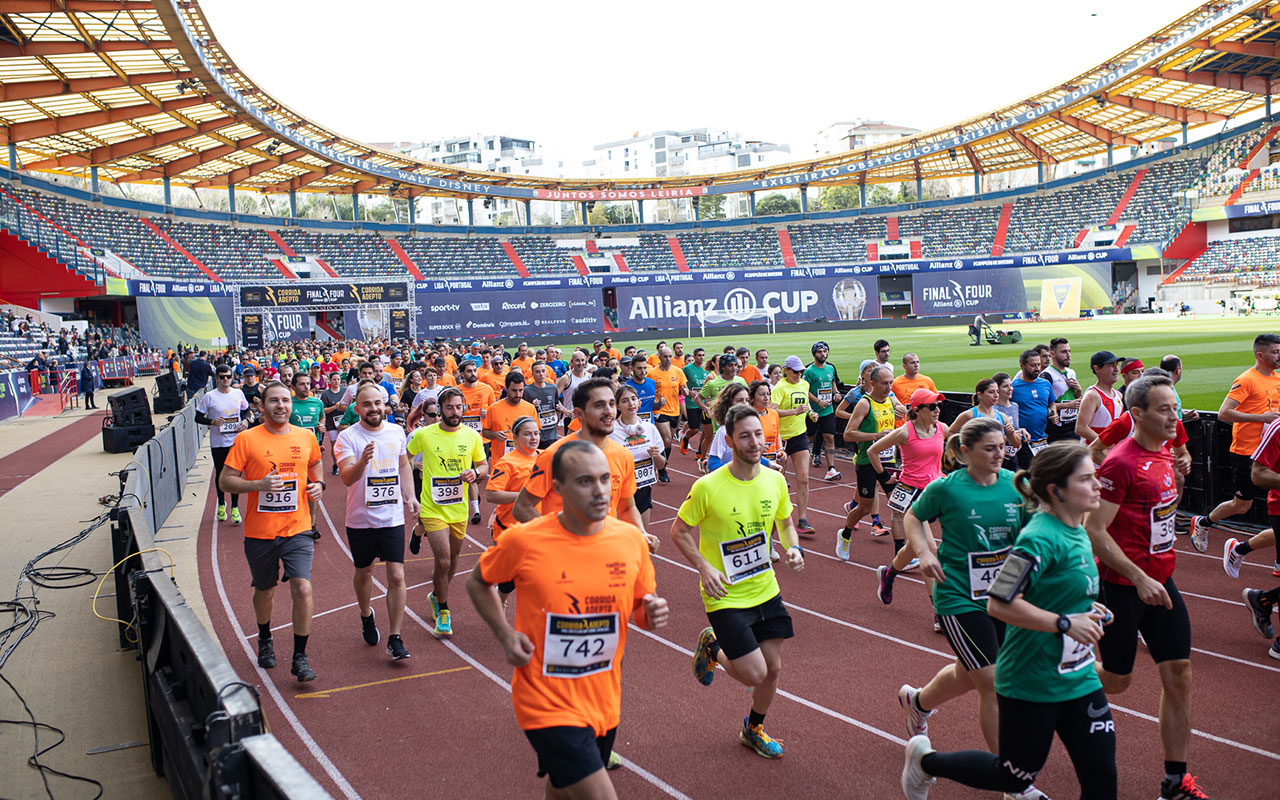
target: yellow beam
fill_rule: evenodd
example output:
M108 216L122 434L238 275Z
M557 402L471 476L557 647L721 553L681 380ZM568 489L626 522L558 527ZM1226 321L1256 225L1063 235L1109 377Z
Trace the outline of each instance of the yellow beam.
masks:
M296 694L295 698L303 699L318 698L327 698L332 694L375 686L389 684L414 679L472 670L471 665L453 668L381 680L360 684L304 693Z

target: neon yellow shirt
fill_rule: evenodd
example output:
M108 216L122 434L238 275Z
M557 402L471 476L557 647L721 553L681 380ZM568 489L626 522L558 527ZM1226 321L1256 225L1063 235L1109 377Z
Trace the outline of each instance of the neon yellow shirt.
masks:
M461 427L451 432L443 430L437 423L416 430L408 441L407 450L410 456L422 455L422 467L423 483L421 497L421 517L441 520L448 523L464 522L469 516L468 492L467 485L460 476L464 472L485 460L482 437L471 428Z

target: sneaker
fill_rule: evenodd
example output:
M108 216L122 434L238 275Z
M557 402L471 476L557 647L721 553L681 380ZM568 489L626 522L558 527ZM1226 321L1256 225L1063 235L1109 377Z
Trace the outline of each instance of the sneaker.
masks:
M842 527L837 531L837 535L835 551L839 559L846 562L850 560L850 553L851 537L848 530Z
M1261 590L1245 588L1242 592L1242 599L1251 612L1253 626L1258 633L1265 638L1271 639L1276 636L1270 619L1272 611L1271 607L1264 606L1260 601Z
M764 730L763 725L747 726L748 718L744 718L744 726L740 734L740 743L756 752L760 756L772 759L783 757L783 749L780 743L771 738Z
M259 638L257 662L260 667L267 668L274 668L277 664L277 658L275 654L273 637Z
M682 455L687 455L690 442L688 436L682 436L680 441L680 445L679 450Z
M708 687L713 682L716 664L715 660L711 654L711 648L716 642L716 637L713 628L707 627L700 632L695 649L692 662L694 675L700 684Z
M1021 792L1017 793L1004 793L1003 800L1051 800L1046 794L1032 785Z
M1195 777L1189 774L1184 774L1180 782L1176 783L1169 779L1162 780L1160 800L1209 800L1209 796L1199 788Z
M771 562L776 562L780 561L781 557L778 551L776 546L771 546L770 558Z
M941 623L939 615L935 614L933 621L933 631L938 634L942 634L943 632Z
M1191 542L1196 551L1203 553L1207 551L1208 545L1208 530L1211 524L1206 516L1193 516L1191 523L1191 532L1190 536Z
M243 521L238 507L232 507L230 514L230 521L234 524L239 524Z
M303 653L295 653L292 660L291 674L295 676L299 682L307 682L315 680L317 676L315 672L310 665L307 654Z
M1223 560L1223 567L1225 572L1233 579L1238 579L1240 567L1244 563L1245 555L1237 553L1236 548L1239 541L1233 537L1227 540L1224 545Z
M818 469L821 467L822 460L821 455L821 451L812 454L810 462L811 468Z
M440 608L438 603L434 595L434 592L430 592L427 599L428 599L433 621L439 616Z
M387 651L391 658L395 660L402 660L411 658L410 654L404 645L400 635L393 634L388 637Z
M707 459L702 457L696 458L696 463L699 473L703 474L707 474Z
M331 469L331 475L336 476L339 474L339 470L337 464L334 464Z
M611 751L607 762L605 766L608 771L616 770L622 767L623 763L621 757L615 752Z
M453 633L451 623L451 611L447 609L441 609L436 616L435 625L431 633L438 638L451 637Z
M1276 639L1272 644L1268 652L1269 657L1276 660L1280 660L1280 639Z
M838 471L833 467L828 469L824 479L831 482L839 481L842 477L842 473Z
M215 517L217 521L226 521L228 517L227 510L225 504L218 504Z
M911 571L919 568L919 564L918 558L912 558L908 563L901 571L904 572Z
M797 523L796 527L796 531L799 536L811 537L815 536L815 530L806 518L800 518Z
M470 525L476 525L480 524L481 520L481 514L477 509L473 514L470 521Z
M891 604L893 595L893 585L895 576L888 566L881 566L877 567L877 572L879 579L879 583L877 591L877 596L883 604Z
M371 608L371 614L367 617L361 616L362 635L366 644L370 646L376 646L380 640L380 633L376 625L373 612Z
M918 735L910 738L907 743L905 750L905 761L901 776L901 787L907 800L927 800L929 790L936 780L924 772L921 766L921 759L926 755L934 751L927 736L923 735Z
M418 533L413 533L410 538L409 545L409 549L412 554L417 555L420 553L422 537Z
M887 535L890 533L890 529L882 525L878 522L873 522L871 528L871 535L875 537L882 537Z
M665 469L657 471L657 481L664 483L669 483L670 479Z
M1273 576L1280 577L1280 561L1276 561L1278 562L1273 562Z
M847 515L852 512L853 506L853 501L846 501L843 505L843 509L847 517Z
M920 735L927 735L927 720L937 710L922 711L918 708L915 702L920 690L903 683L898 692L898 699L904 713L908 738Z

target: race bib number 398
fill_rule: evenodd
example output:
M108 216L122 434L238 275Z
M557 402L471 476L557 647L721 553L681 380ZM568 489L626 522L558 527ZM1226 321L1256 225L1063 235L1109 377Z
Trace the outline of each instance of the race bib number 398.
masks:
M433 477L430 480L431 501L437 505L449 505L463 502L465 495L465 487L461 476L453 477Z
M579 678L611 670L614 656L619 642L619 616L616 612L603 614L546 614L542 676L564 678Z

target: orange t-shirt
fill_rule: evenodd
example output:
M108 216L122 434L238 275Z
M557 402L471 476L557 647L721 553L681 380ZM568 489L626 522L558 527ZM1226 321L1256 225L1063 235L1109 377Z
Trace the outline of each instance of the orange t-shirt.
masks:
M495 396L491 387L478 381L469 388L463 384L458 387L463 394L465 406L462 420L462 424L472 429L478 433L483 429L482 418L482 412L487 410L495 402Z
M458 368L455 358L451 355L447 354L441 357L446 361L446 368L451 374L456 374Z
M488 369L482 369L477 370L477 382L487 385L492 389L495 397L499 396L505 389L505 377L506 373L501 373Z
M1280 374L1274 373L1270 376L1262 375L1254 366L1240 375L1233 383L1226 397L1236 400L1238 404L1236 410L1242 413L1259 414L1280 410ZM1258 422L1233 423L1230 452L1248 457L1252 456L1260 444L1262 430L1265 424Z
M522 489L534 467L538 455L537 451L526 456L516 448L494 462L485 488L497 491L518 492ZM514 503L497 504L495 520L492 529L492 536L495 543L504 530L518 524L512 512Z
M768 408L760 414L760 418L766 443L764 457L775 458L781 450L782 444L779 432L780 418L777 410L773 408Z
M537 422L538 418L537 411L531 403L522 400L514 406L505 400L500 400L490 405L483 421L482 429L493 432L504 431L511 435L511 426L520 416L530 416ZM485 439L490 445L492 458L497 459L509 452L514 450L514 446L509 439L505 441L490 439Z
M604 351L609 354L611 358L621 360L623 353L615 348L611 348Z
M919 373L913 378L908 378L904 375L896 376L891 385L891 390L900 403L906 405L912 393L917 389L924 388L937 392L933 379Z
M458 386L457 380L450 374L446 373L446 374L438 376L437 383L442 386Z
M653 379L656 385L655 402L654 406L656 415L669 416L679 416L679 405L680 387L687 385L687 379L682 371L674 366L667 370L656 369L648 372L646 377Z
M321 461L321 451L315 434L307 429L291 426L287 434L273 434L264 425L249 429L237 436L226 458L226 466L241 472L246 480L259 480L275 469L286 484L280 492L248 492L244 521L245 538L270 540L279 537L287 537L311 530L313 524L306 495L309 466Z
M536 360L531 357L527 357L522 359L518 358L512 360L511 364L511 368L520 371L527 381L532 380L532 374L531 369Z
M515 629L528 637L535 647L530 663L514 670L511 695L517 722L522 731L559 726L590 727L599 737L619 724L621 701L621 664L627 639L629 619L640 609L644 596L657 590L654 569L644 538L635 526L607 517L601 532L583 537L565 530L553 513L510 528L494 547L483 552L477 567L485 583L515 582L516 590Z
M650 368L653 368L658 366L660 362L659 356L655 353L647 358L647 363Z
M394 383L399 384L403 382L405 377L405 369L403 366L399 367L392 367L388 365L383 367L383 373L390 377Z
M739 376L749 384L754 381L764 380L758 368L751 364L749 364L739 370Z
M609 465L611 481L610 515L617 518L621 499L634 497L636 491L635 472L635 463L630 451L615 441L608 439L603 450ZM544 514L557 513L562 507L561 497L552 489L551 463L555 452L566 442L580 439L578 433L574 432L560 439L541 452L526 484L530 494L541 499L540 508Z
M333 364L340 364L342 360L351 358L351 353L348 351L341 351L333 354L330 359Z

